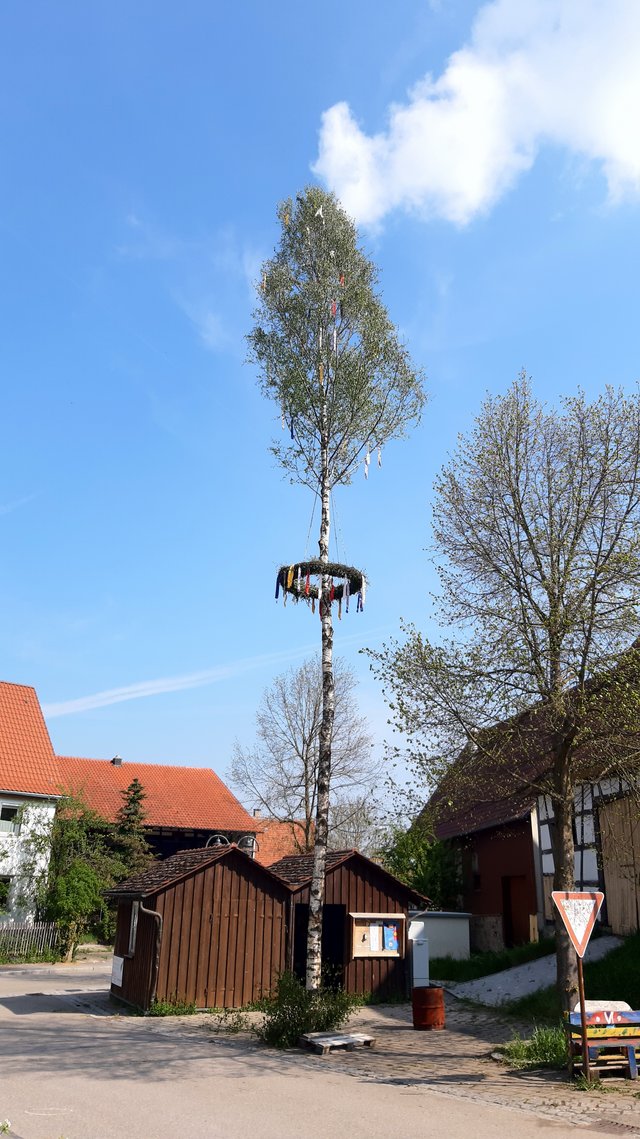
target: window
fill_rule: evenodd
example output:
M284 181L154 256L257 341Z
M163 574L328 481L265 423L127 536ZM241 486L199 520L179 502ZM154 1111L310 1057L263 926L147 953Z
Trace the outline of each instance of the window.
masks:
M4 805L0 807L0 832L11 833L18 833L20 822L19 819L19 808L14 806Z
M133 901L131 909L131 914L128 951L129 956L133 956L134 954L137 930L139 907L139 901Z
M9 900L11 877L0 877L0 914L6 914L9 910Z

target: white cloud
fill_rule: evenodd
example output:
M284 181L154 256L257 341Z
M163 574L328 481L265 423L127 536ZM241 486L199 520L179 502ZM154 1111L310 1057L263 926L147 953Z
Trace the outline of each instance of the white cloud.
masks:
M164 262L162 276L175 304L187 317L205 348L214 353L237 351L239 343L244 344L236 312L238 295L242 295L243 304L254 297L262 258L250 243L242 239L231 226L222 226L213 233L200 238L189 238L172 233L159 224L131 212L124 219L128 238L115 247L115 253L120 260L130 262Z
M42 704L43 715L48 718L81 713L123 702L153 696L187 690L209 685L261 668L283 666L300 658L317 652L318 646L315 642L294 648L245 658L205 670L178 676L160 678L106 690L86 696L63 701ZM367 643L388 632L385 626L365 630ZM341 646L362 644L362 635L358 633L341 638Z
M36 497L35 492L20 498L0 505L0 515L6 515L33 501Z
M331 187L359 223L376 226L390 210L401 208L463 225L477 215L488 211L533 164L542 146L550 144L567 150L572 156L598 164L606 180L611 202L640 193L640 3L636 0L494 0L480 8L468 44L451 56L441 77L427 75L409 92L405 103L390 106L386 131L369 136L362 130L347 103L337 103L322 115L318 157L313 170Z

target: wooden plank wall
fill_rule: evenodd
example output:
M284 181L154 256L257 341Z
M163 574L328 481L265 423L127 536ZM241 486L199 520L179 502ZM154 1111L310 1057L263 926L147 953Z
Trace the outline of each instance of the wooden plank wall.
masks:
M405 939L403 958L352 958L350 912L377 913L408 913L408 900L399 883L397 891L382 874L378 875L375 867L353 860L338 866L327 874L325 900L326 904L343 904L346 909L344 960L344 987L346 991L360 995L371 994L380 997L404 997L409 995L411 982L409 950L406 939L406 928L399 930L400 937ZM308 904L310 887L306 886L295 893L295 901ZM406 920L400 925L406 927Z
M614 934L627 935L640 928L640 823L636 801L633 797L629 796L602 803L599 808L599 819L604 877L604 886L608 922Z
M131 912L131 902L121 902L118 906L117 926L114 953L124 958L123 983L120 988L112 986L113 993L129 1003L146 1011L150 1004L154 962L156 953L157 933L157 922L149 915L139 911L137 925L135 946L133 956L128 957L129 936Z
M278 975L285 967L286 930L288 911L288 891L274 882L273 892L269 892L259 874L247 860L224 858L157 895L154 906L162 914L164 927L158 981L158 999L194 1002L197 1007L240 1007L258 999L272 990Z

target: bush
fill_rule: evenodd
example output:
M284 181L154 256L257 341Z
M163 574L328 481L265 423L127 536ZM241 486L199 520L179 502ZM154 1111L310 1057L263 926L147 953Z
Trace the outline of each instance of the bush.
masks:
M148 1012L148 1016L157 1017L193 1015L198 1011L195 1002L186 1002L178 999L177 996L167 1001L161 1000L154 1001L150 1007Z
M536 1027L530 1039L526 1040L520 1038L516 1038L506 1044L501 1050L509 1066L518 1069L545 1067L559 1069L566 1067L568 1062L568 1054L566 1033L562 1025L551 1027Z
M341 990L324 988L310 991L290 972L285 972L279 977L275 995L263 1002L264 1019L257 1031L259 1038L271 1046L283 1049L294 1047L301 1036L309 1032L333 1031L343 1025L358 1002L355 998Z

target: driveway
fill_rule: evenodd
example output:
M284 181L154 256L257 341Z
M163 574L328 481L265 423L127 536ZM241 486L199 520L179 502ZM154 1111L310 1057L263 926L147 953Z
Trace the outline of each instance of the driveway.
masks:
M319 1057L299 1051L283 1054L261 1047L250 1034L225 1035L210 1014L179 1018L153 1019L114 1013L107 1000L108 962L91 965L0 968L0 1118L10 1118L14 1139L226 1139L297 1139L309 1133L320 1139L386 1139L394 1133L485 1139L518 1131L518 1139L624 1134L640 1136L640 1104L627 1081L614 1081L624 1094L613 1096L578 1093L562 1077L511 1075L489 1058L493 1046L513 1033L513 1026L488 1010L475 1010L447 998L447 1028L442 1032L415 1032L406 1006L358 1010L351 1023L376 1035L377 1049Z

